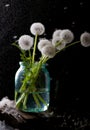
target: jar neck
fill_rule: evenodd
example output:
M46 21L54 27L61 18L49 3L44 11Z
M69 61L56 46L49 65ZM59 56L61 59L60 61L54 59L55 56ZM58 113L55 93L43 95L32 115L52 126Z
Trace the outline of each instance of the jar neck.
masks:
M27 62L20 61L19 63L20 67L26 68L24 67L31 68L30 64ZM47 64L46 63L42 64L42 68L41 66L42 69L46 69ZM37 63L37 62L36 61L36 63Z
M30 64L27 62L20 61L19 64L20 66L24 66Z
M19 63L20 67L24 68L28 66L30 66L28 62L24 62L20 61Z

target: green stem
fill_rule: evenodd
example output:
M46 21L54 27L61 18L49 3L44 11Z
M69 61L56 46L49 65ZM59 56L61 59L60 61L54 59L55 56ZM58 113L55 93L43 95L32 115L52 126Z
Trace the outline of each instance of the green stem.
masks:
M62 41L56 42L55 47L59 46L63 41L64 40L60 40Z
M75 41L77 42L74 42L70 44L67 45L67 46L60 50L56 52L56 54L65 49L76 44L77 43L81 42L79 41Z
M14 43L12 43L12 45L18 48L24 56L26 59L25 52L25 51L20 48L18 44Z
M37 41L37 37L38 35L36 33L35 39L33 51L32 59L32 63L34 63L35 55L36 47Z
M22 92L26 91L27 82L30 80L30 77L28 77L27 74L22 83L22 85L19 91L19 92L23 93Z
M46 63L46 62L49 58L45 56L42 56L39 62L40 65L41 63L41 65L45 63Z
M77 42L74 42L70 44L67 45L67 46L60 50L56 52L56 54L65 49L76 44L77 43L81 42L79 41L75 41ZM40 62L45 63L51 58L48 57L42 57ZM57 46L60 45L61 42L59 42L55 45Z
M27 104L26 106L27 102L27 101L29 93L26 93L23 103L23 106L26 110L27 108Z
M32 61L31 60L31 54L30 50L28 52L29 54L30 66Z
M21 87L19 91L20 91L20 93L24 92L26 90L26 86L27 80L26 79L28 78L25 78Z
M42 97L38 94L36 94L40 101L44 103L42 104L48 105Z
M38 107L42 107L41 106L36 94L32 93L34 94L32 94L36 104L37 104Z
M16 100L16 105L18 108L21 104L21 103L25 96L25 93L23 93L18 100L17 102Z
M49 60L49 57L44 57L43 62L44 63L48 62L46 61Z

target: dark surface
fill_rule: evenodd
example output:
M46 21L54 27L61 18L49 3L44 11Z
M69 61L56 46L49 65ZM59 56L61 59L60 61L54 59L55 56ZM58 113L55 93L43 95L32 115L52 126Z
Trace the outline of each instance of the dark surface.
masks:
M41 22L45 25L46 29L46 37L51 39L52 33L56 28L60 28L62 29L66 28L70 29L74 32L75 36L75 40L79 40L80 34L86 31L90 32L90 19L89 21L90 4L85 0L77 0L79 1L73 0L20 0L1 0L0 3L0 99L5 96L7 96L11 99L15 98L14 97L14 76L19 66L18 63L20 59L18 50L10 44L19 38L22 34L30 34L29 28L32 23L37 21ZM69 48L60 54L59 54L48 62L49 64L48 69L50 73L52 79L51 84L51 100L50 104L51 108L56 110L57 112L68 111L66 110L72 111L74 110L81 113L85 113L85 115L89 115L90 111L89 103L90 101L89 87L90 85L89 79L90 71L90 67L89 58L90 48L85 48L79 45L75 45L77 46L71 47Z
M62 130L62 129L71 130L89 130L90 128L90 116L86 114L84 114L78 113L74 111L70 112L71 111L67 111L59 113L54 113L51 117L50 115L48 116L44 116L49 114L31 114L32 117L34 115L35 118L25 120L24 118L24 122L20 122L15 118L9 114L4 114L0 113L0 120L1 120L0 123L0 128L3 128L1 127L5 126L5 128L9 128L6 126L12 127L11 128L13 129L1 129L3 130L11 130L16 128L20 130L24 130L28 129L26 130L32 129L30 130L35 130L40 129L38 130L47 129ZM1 123L1 122L5 122L3 123Z
M83 130L90 129L90 115L86 113L80 113L74 110L75 111L68 111L70 110L64 111L60 111L62 112L57 113L55 109L51 109L50 106L48 110L44 112L34 113L26 113L17 109L15 106L15 101L13 100L9 100L8 97L4 97L0 102L0 130L11 130L15 129L24 130L29 129L33 130L40 129L38 130L45 129L49 129L60 130L64 128L64 129L77 130ZM7 100L7 102L4 101ZM4 105L1 105L2 104Z

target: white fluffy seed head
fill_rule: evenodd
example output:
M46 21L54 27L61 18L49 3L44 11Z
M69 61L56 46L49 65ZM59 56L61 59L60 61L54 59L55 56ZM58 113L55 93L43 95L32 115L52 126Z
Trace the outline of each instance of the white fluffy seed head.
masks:
M83 33L82 33L80 37L81 45L85 47L89 47L90 45L90 33L86 32L85 32Z
M33 38L31 36L27 35L23 35L19 38L18 43L19 45L22 50L27 50L31 49L31 48L33 45Z
M38 49L40 52L42 48L47 45L51 45L51 41L50 41L46 39L41 39L38 44Z
M67 44L63 41L61 41L60 37L56 37L52 39L52 44L57 48L55 49L59 50L63 49L66 45Z
M6 97L2 98L2 100L0 102L0 108L3 109L1 108L5 107L6 104L8 107L13 107L14 109L15 105L14 101L8 99L8 97Z
M74 35L72 31L68 29L63 29L65 30L62 30L60 34L60 38L66 43L71 43L73 41L74 37Z
M55 56L55 51L56 53L55 47L52 45L47 45L45 46L41 49L41 51L42 55L47 57L52 58Z
M61 31L63 30L60 29L58 29L54 31L52 37L52 38L59 37L60 37Z
M34 35L37 35L35 34L40 35L41 35L45 32L45 28L43 24L38 22L34 23L33 23L30 28L31 33Z

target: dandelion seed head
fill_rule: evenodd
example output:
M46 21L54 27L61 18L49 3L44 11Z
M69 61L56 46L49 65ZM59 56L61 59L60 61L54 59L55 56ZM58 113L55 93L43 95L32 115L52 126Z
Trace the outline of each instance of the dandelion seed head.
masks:
M80 37L81 45L85 47L89 47L90 45L90 33L86 32L85 32L83 33L82 33Z
M34 23L33 23L30 28L31 33L34 35L39 34L37 35L41 35L45 32L45 28L43 24L38 22Z
M42 51L41 50L42 48L47 45L51 45L51 41L50 41L47 39L41 39L38 44L38 50Z
M65 43L69 43L73 41L74 37L74 35L71 30L67 29L65 29L61 31L60 37Z
M33 45L33 38L31 36L27 35L23 35L19 38L18 43L19 45L22 50L27 50L31 49L31 48Z
M42 56L43 55L47 57L52 58L56 55L55 54L56 50L54 46L52 45L47 45L45 46L41 49Z
M52 44L56 47L57 50L60 50L63 49L66 46L66 43L60 39L60 37L56 37L52 39ZM58 44L58 47L57 44ZM58 43L59 43L59 44Z
M52 36L53 38L58 36L59 38L62 30L60 29L58 29L54 31Z

